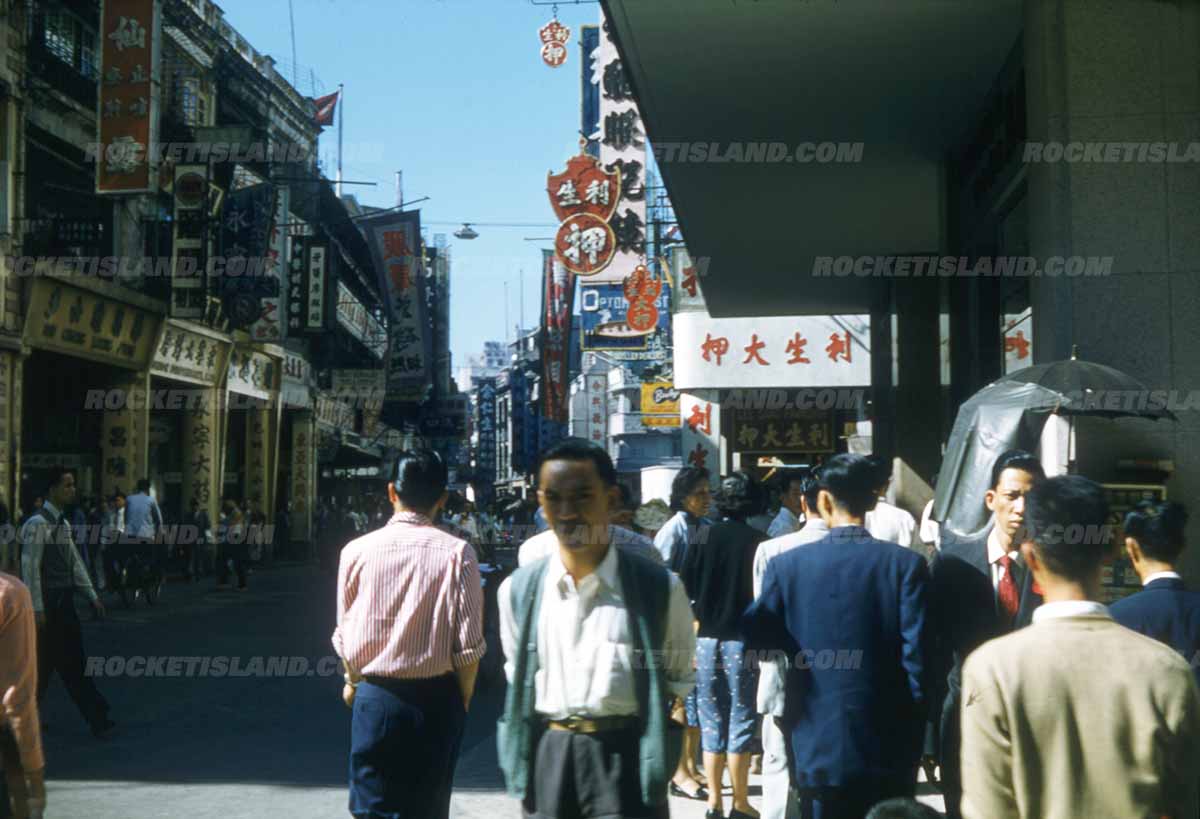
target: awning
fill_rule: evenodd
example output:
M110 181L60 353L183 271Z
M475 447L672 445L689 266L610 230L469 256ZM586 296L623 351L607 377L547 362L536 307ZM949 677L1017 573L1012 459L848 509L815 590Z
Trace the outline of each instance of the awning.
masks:
M814 261L820 257L939 253L947 244L947 153L966 142L990 89L1020 35L1023 22L1022 0L766 0L734 4L724 0L602 0L641 110L644 130L659 153L658 165L693 258L709 260L702 285L712 316L862 313L870 310L883 278L813 277ZM860 160L836 162L801 161L799 149L828 143L863 146ZM782 143L794 161L736 161L737 151L748 157L751 143ZM718 160L702 159L687 145L716 145ZM672 161L663 151L672 145L677 155Z

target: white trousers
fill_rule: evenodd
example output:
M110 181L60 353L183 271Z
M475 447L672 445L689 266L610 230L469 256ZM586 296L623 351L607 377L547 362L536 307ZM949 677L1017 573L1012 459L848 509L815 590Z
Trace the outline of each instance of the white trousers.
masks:
M790 786L785 738L776 726L774 717L765 714L762 719L763 762L762 767L762 806L760 811L762 819L800 819L799 801Z

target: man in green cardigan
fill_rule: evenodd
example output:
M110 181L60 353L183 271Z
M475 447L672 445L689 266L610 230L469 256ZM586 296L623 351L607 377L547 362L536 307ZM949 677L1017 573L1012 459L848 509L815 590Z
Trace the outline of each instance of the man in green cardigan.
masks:
M667 786L680 754L683 726L670 719L673 707L693 689L695 640L692 611L681 582L668 570L640 556L614 547L609 538L609 508L620 501L615 469L606 451L582 439L566 439L544 453L539 471L539 502L559 545L558 551L515 572L499 589L500 629L509 686L504 714L498 727L498 751L510 794L520 799L527 817L668 817Z

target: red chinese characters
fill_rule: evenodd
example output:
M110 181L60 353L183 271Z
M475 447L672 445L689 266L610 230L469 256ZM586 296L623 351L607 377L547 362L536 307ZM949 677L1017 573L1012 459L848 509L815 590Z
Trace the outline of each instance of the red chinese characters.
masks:
M694 450L689 453L688 460L690 465L701 468L707 468L707 460L708 454L701 444L697 444Z
M1005 353L1016 352L1018 360L1023 360L1029 356L1030 341L1024 337L1023 330L1018 330L1014 336L1005 336Z
M766 366L770 363L762 358L760 352L767 344L759 339L756 333L752 335L751 343L743 349L747 352L747 356L742 363L745 364L754 361L761 366Z
M707 435L711 435L711 415L712 407L710 403L705 403L702 408L700 404L693 405L690 416L687 421L688 426L693 430Z
M696 271L694 266L683 267L681 287L687 292L689 296L695 298L697 295L697 278Z
M662 289L662 282L652 277L651 273L645 265L638 265L625 281L623 286L624 294L629 303L626 318L626 323L630 329L640 332L650 332L658 325L659 315L655 303Z
M847 362L851 362L851 337L849 331L841 335L834 333L830 335L830 343L825 349L831 361L837 362L839 359Z
M810 364L811 360L805 356L805 346L809 342L797 331L787 345L786 350L790 357L786 363L790 365L799 363L806 364Z
M701 348L704 361L712 361L714 355L717 366L721 366L721 358L728 353L729 347L729 343L728 339L724 337L712 338L711 334L706 334L706 339Z

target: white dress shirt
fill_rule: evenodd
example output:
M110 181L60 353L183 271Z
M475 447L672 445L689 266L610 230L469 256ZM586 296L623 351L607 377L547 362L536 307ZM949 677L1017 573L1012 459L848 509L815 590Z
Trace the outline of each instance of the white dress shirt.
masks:
M1034 610L1032 620L1034 624L1054 619L1084 617L1098 617L1112 619L1107 606L1098 602L1090 601L1071 600L1047 603L1043 604Z
M648 558L659 565L664 564L653 541L643 535L619 526L609 525L609 537L612 544ZM553 530L546 530L524 541L518 549L518 566L523 567L541 558L557 553L559 546L557 537Z
M634 644L618 572L618 551L610 547L596 570L576 584L556 551L551 553L544 581L538 623L536 690L535 711L546 718L625 716L639 713L632 662ZM681 582L671 574L667 626L664 639L664 675L670 696L685 698L695 685L693 662L696 642L692 611ZM504 581L497 595L506 678L512 683L519 637L511 599L511 578Z
M916 520L910 513L879 498L875 507L866 513L863 525L873 537L879 540L892 542L907 548L914 546L914 538L917 528Z
M1000 545L996 529L994 525L987 539L987 557L990 568L992 583L994 591L998 591L999 584L1006 570L998 562L1005 553L1004 548ZM1020 562L1020 554L1019 550L1014 549L1007 552L1008 556L1016 562Z
M770 560L778 555L798 547L810 544L822 539L830 533L830 529L821 518L809 518L803 529L791 534L766 541L760 544L756 552L753 567L753 586L755 598L760 596L766 568ZM785 675L779 660L765 660L760 663L760 673L757 691L756 709L760 714L782 717L784 712Z
M781 506L778 513L771 523L768 529L768 533L769 537L774 538L782 537L797 532L800 528L802 522L798 516L785 506Z
M696 537L699 531L709 524L708 519L701 518L699 526L691 527L688 522L689 517L687 513L681 510L676 512L660 529L656 535L653 542L665 565L671 565L672 557L675 549L685 546L690 538Z

